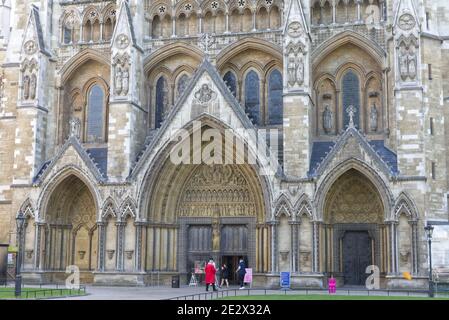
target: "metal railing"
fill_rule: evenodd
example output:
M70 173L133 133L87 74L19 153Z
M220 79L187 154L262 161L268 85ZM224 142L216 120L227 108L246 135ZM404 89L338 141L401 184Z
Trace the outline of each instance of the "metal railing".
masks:
M263 295L314 295L329 295L327 289L291 289L287 290L277 289L265 289L250 288L246 289L230 289L208 292L197 293L188 295L174 297L167 300L210 300L231 297ZM406 296L425 297L428 292L424 290L414 290L414 291L395 289L397 290L377 290L351 289L339 288L336 293L331 295L338 296L382 296L395 297Z

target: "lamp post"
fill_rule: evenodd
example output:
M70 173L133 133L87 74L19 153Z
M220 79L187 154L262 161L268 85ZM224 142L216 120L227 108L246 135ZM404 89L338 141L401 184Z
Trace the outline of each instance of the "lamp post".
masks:
M425 228L424 227L425 230L428 242L429 252L429 297L434 297L433 284L432 265L432 249L431 251L432 236L434 228L432 225L428 224L427 224Z
M18 238L18 250L16 260L16 268L15 289L15 296L16 298L21 296L21 291L22 279L21 272L22 244L22 234L23 228L25 221L25 217L22 212L19 212L19 213L16 218L16 223Z

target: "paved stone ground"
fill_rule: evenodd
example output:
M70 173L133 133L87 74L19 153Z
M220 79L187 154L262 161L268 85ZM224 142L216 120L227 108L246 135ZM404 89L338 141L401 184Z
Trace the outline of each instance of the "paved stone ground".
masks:
M167 286L151 287L109 287L87 286L86 290L89 295L80 297L65 298L62 300L157 300L170 299L176 297L204 293L206 293L204 286L198 287L193 287L183 286L180 288L172 288ZM399 292L389 292L381 290L376 292L371 291L369 295L414 296L426 297L426 294L415 292L409 292L405 291ZM367 290L363 290L350 288L346 289L343 288L336 292L342 295L368 295ZM293 290L285 292L288 294L327 294L327 291L319 290L310 290L307 292L303 290ZM248 295L248 290L237 290L228 292L230 296L236 295ZM264 294L266 289L255 289L250 292L251 295ZM284 292L279 290L267 290L267 294L284 294ZM204 295L200 297L196 296L195 299L205 299ZM228 289L238 289L238 286L232 286ZM219 290L219 297L221 297L221 290ZM226 291L224 295L226 296Z
M194 287L182 286L179 288L172 288L168 286L150 287L112 287L86 286L86 291L88 295L80 297L64 298L64 300L159 300L168 299L176 297L202 293L206 293L205 286ZM232 289L238 289L237 285L229 288ZM212 291L211 287L208 291Z

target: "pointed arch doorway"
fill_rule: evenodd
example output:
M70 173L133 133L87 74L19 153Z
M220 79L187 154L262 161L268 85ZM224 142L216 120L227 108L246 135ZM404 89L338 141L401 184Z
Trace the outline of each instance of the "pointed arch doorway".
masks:
M379 267L380 273L385 273L387 265L388 228L383 219L384 207L381 196L376 187L364 174L357 170L351 169L344 173L334 182L325 198L324 213L324 222L321 236L324 241L321 247L322 261L321 267L325 273L336 278L340 285L355 286L365 286L367 278L372 273L366 269L372 265Z

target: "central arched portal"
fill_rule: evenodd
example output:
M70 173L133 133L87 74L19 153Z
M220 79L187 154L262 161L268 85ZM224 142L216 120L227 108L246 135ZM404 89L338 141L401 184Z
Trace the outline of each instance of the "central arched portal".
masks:
M326 197L324 208L324 222L321 235L322 243L321 249L322 271L337 278L340 284L352 286L365 285L367 278L373 271L366 272L369 266L376 266L382 274L386 269L387 257L388 229L384 222L383 214L384 210L382 199L375 185L363 174L352 168L340 176L332 185Z
M225 263L235 269L239 258L246 259L248 267L253 268L255 272L265 272L269 270L270 251L269 227L265 223L265 212L264 193L259 178L251 165L205 165L175 165L168 160L161 169L152 189L148 210L149 222L146 267L146 271L176 271L186 275L203 268L207 260L212 257L218 264Z

